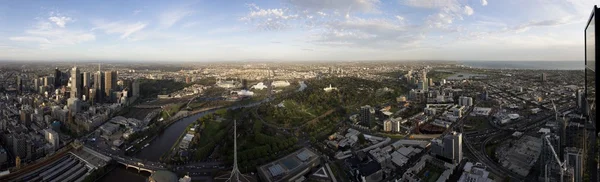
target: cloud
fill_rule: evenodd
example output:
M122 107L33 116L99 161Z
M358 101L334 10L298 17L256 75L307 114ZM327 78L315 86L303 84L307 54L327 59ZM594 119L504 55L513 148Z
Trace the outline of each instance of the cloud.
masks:
M433 9L456 6L458 3L458 1L454 0L400 0L400 3L405 5L414 7L423 8L428 8Z
M288 22L292 20L296 20L299 16L296 14L289 14L289 9L285 8L271 9L265 9L261 8L255 4L248 4L249 9L250 7L250 12L245 15L245 16L240 18L240 20L252 25L256 26L260 30L279 30L286 29L290 27Z
M487 0L481 0L481 5L483 6L487 6L488 4Z
M313 36L311 42L323 45L329 45L355 47L386 48L399 47L406 47L413 44L418 41L423 39L423 35L415 27L404 25L400 22L394 19L383 19L371 18L369 19L353 17L349 19L329 22L324 25L325 30Z
M567 24L576 23L572 17L563 17L565 18L547 20L537 21L532 21L522 24L516 26L511 29L512 30L513 30L517 33L521 33L527 31L532 28L537 27L545 27L558 26Z
M73 20L69 17L61 16L60 17L56 16L51 16L53 17L49 17L48 20L55 23L58 26L62 28L64 28L67 22L69 22Z
M147 26L147 23L138 22L134 23L128 23L120 21L114 22L106 23L102 21L95 22L96 26L96 27L91 30L94 30L99 29L104 31L105 33L110 34L120 34L120 38L123 39L127 38L133 34L142 30Z
M95 36L92 32L88 32L79 30L73 30L65 28L66 23L73 20L71 18L62 16L52 16L55 13L51 13L51 17L45 19L41 19L33 28L25 30L22 36L15 36L9 37L9 40L23 42L29 42L38 43L41 48L46 49L63 46L72 45L95 40Z
M464 13L469 16L471 16L474 12L474 10L469 6L465 6L464 9Z
M142 12L142 10L134 10L133 13L133 15L136 15Z
M166 11L159 15L159 24L165 28L168 28L172 26L184 18L188 16L191 16L194 12L194 11L183 9L174 9L172 10Z
M18 36L16 37L10 37L9 40L16 41L30 42L45 43L47 44L52 43L46 38L41 37L27 36Z
M405 18L401 16L398 15L394 17L396 18L396 19L400 21L404 21Z
M200 23L196 21L192 21L194 22L187 22L185 23L180 27L184 28L188 28L196 26L196 25Z
M466 5L463 6L458 0L400 0L399 2L404 5L407 6L419 8L434 9L438 10L436 13L432 14L427 17L425 22L428 28L438 28L444 30L454 29L451 26L455 20L463 20L463 14L468 16L473 15L474 11L470 6Z
M382 3L378 0L287 0L287 2L302 11L304 10L317 12L321 12L325 10L336 10L346 12L355 12L370 13L379 12L379 4Z

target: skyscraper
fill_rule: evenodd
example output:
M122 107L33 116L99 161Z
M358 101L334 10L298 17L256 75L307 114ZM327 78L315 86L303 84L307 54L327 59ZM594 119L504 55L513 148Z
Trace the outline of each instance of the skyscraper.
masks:
M391 132L393 129L393 125L392 120L388 120L390 119L384 121L384 131L387 132Z
M596 89L598 86L598 82L596 82L596 77L598 77L596 60L600 58L598 47L595 43L599 41L600 27L600 19L596 18L596 13L600 12L597 6L594 6L591 14L584 31L585 59L585 97L583 105L584 110L584 114L586 117L586 122L588 122L589 130L588 134L590 139L587 143L591 144L595 144L599 134L600 123L597 122L596 117L596 101L598 101L598 96L596 93ZM588 162L587 170L590 175L590 181L599 181L598 176L598 167L599 163ZM598 145L590 148L586 154L588 159L593 159L598 157Z
M83 75L83 88L90 88L91 86L91 82L90 73L88 72L84 72Z
M39 78L35 78L34 81L34 90L37 91L38 91L40 84L40 80L39 82L40 79Z
M546 73L542 73L541 78L542 81L546 81L547 77Z
M578 89L575 94L576 94L576 105L580 112L584 113L583 111L583 107L584 99L583 101L584 97L585 99L584 92L582 89Z
M73 98L79 98L81 95L81 86L80 82L82 81L79 69L77 67L73 67L73 68L71 71L71 88L70 97Z
M61 78L62 74L60 70L57 68L56 67L54 74L54 84L55 88L59 88L61 85Z
M94 86L96 90L96 101L100 102L104 100L105 96L105 82L104 73L100 71L97 71L94 77L95 81L94 82Z
M450 159L456 164L460 163L462 159L463 155L462 150L462 133L453 132L443 137L442 144L443 142L443 156L446 158Z
M115 90L116 92L117 82L117 72L115 71L109 71L105 72L104 80L105 82L104 88L105 94L110 101L113 102L113 99L114 101L112 94Z
M554 149L557 155L561 155L558 153L560 143L559 140L559 136L552 133L541 136L543 142L541 146L541 151L539 161L539 165L540 173L539 178L544 179L548 178L553 179L555 178L558 179L559 167L553 154L552 149ZM544 138L548 137L549 144Z
M421 79L423 83L422 90L427 91L428 89L428 84L429 86L427 78L427 72L424 70L422 73Z
M568 170L572 170L573 172L574 181L577 182L583 182L584 166L585 161L583 159L583 152L581 149L577 148L566 148L565 151L565 159L566 161L565 166L566 164Z
M138 79L134 79L132 85L132 97L136 97L139 96L139 83Z
M361 121L364 125L365 124L370 127L371 125L372 119L373 121L374 110L371 106L367 105L366 106L362 106L360 112L360 123Z
M18 93L22 93L23 91L23 82L21 76L17 76L16 84L17 86L17 91Z

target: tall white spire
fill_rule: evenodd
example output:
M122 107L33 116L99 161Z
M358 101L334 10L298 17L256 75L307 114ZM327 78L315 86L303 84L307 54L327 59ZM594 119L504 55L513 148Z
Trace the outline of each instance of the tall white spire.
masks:
M228 180L226 181L241 182L240 178L241 179L244 179L244 181L250 181L239 171L237 161L237 128L236 124L237 122L238 121L234 120L234 162L232 171L230 176Z

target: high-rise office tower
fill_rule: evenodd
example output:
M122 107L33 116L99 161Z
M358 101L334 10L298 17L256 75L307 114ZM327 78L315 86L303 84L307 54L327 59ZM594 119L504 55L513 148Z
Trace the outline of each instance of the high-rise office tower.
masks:
M54 86L55 88L59 88L61 85L62 80L61 82L62 77L61 79L62 74L61 71L57 68L56 67L54 74Z
M546 73L542 73L541 78L542 81L546 81L547 77Z
M116 91L117 85L117 72L115 71L106 71L105 74L104 78L105 82L104 88L105 94L110 101L113 102L114 99L112 95L113 92Z
M94 78L94 87L96 90L96 101L98 102L102 102L104 99L106 94L104 90L105 89L105 85L104 72L99 71L95 73Z
M422 80L419 80L417 84L417 89L420 90L425 90L426 87L425 84Z
M385 132L391 132L393 129L393 125L392 120L388 120L390 119L384 121L384 127L383 127Z
M84 72L83 75L83 88L91 88L91 82L90 73L88 72Z
M42 77L44 78L43 85L44 86L46 87L50 85L48 84L54 83L49 81L51 81L49 76L44 76L46 77Z
M543 142L541 146L541 151L539 161L539 167L540 171L539 179L545 180L547 178L554 179L558 179L558 173L559 167L553 154L552 149L554 149L558 156L559 144L560 146L559 138L560 137L556 135L551 133L547 134L541 136ZM547 136L549 141L551 145L550 145L544 140Z
M582 149L578 148L566 148L565 151L565 159L566 163L565 164L568 170L572 170L573 174L574 182L580 182L584 181L583 179L585 162L583 158L584 153Z
M22 78L21 76L17 76L16 85L17 85L17 89L18 93L22 93L23 91L23 83Z
M132 85L132 97L136 97L139 96L139 83L138 79L134 79Z
M71 88L70 97L73 98L79 98L81 95L81 84L80 86L81 81L81 77L79 69L77 67L73 67L71 71Z
M37 92L39 88L40 84L39 78L35 78L34 81L34 90Z
M600 135L599 129L600 125L597 121L596 114L596 102L599 100L596 91L598 84L596 81L598 74L595 70L599 67L595 64L596 60L600 59L598 52L600 52L600 48L595 44L600 41L600 30L600 19L594 15L600 10L597 6L594 6L591 14L587 22L584 33L585 59L585 67L584 71L585 77L585 99L583 99L584 103L582 103L584 110L584 116L586 116L586 121L589 128L587 133L589 137L588 143L595 144L598 136ZM600 181L599 176L598 167L599 163L588 162L587 171L590 177L590 181ZM598 145L590 148L585 155L590 159L594 159L599 155L598 150Z
M579 110L579 111L583 113L583 103L586 101L582 100L585 98L584 91L582 89L578 89L575 94L576 94L576 101L577 107Z
M460 163L462 159L463 155L462 150L462 133L453 132L443 137L442 144L443 142L443 156L446 158L450 159L456 164Z
M373 116L375 111L373 110L375 109L368 105L364 106L362 106L360 110L360 122L361 122L367 125L367 126L371 126L372 121L374 116Z

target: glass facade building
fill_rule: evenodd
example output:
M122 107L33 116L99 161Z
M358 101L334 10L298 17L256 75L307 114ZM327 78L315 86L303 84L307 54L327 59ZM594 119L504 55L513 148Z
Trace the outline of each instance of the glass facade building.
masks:
M588 155L588 161L594 161L592 162L588 162L586 174L590 176L590 181L598 181L598 148L597 139L599 134L597 129L600 128L596 119L596 104L597 96L595 88L598 86L596 80L598 73L596 72L597 66L595 62L598 58L597 52L599 48L595 45L598 41L598 18L594 16L598 11L597 6L594 6L584 32L585 50L585 82L586 106L584 112L587 118L588 124L587 129L589 138L588 142L589 150L587 151Z

